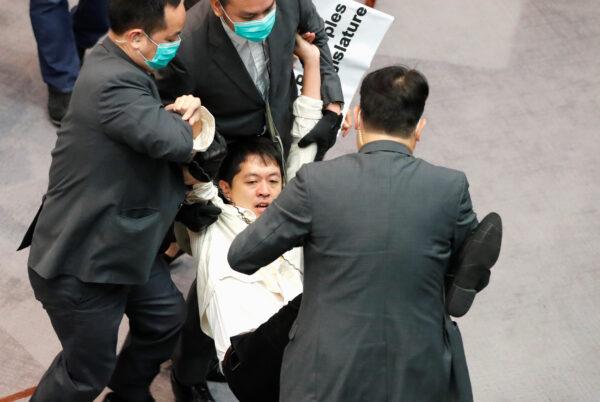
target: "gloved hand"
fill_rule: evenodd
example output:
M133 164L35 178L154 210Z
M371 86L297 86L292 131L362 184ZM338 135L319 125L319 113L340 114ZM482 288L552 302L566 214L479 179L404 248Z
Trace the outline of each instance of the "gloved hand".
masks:
M182 223L190 230L194 232L198 232L209 226L217 220L220 213L221 213L221 209L210 203L204 204L195 203L193 204L183 204L175 218L175 220Z
M335 143L337 134L340 128L342 122L343 116L334 112L329 110L325 110L321 119L313 128L313 129L300 140L298 144L299 147L303 148L312 143L317 143L317 152L315 157L315 161L321 161L326 153Z
M217 174L222 161L225 158L227 151L226 141L219 133L215 132L215 136L213 141L207 150L203 152L197 152L192 160L188 165L189 172L195 179L201 182L211 182Z

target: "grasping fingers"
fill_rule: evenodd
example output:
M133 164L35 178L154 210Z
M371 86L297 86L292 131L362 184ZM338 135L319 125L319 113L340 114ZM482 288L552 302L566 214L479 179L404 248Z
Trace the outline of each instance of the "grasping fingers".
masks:
M200 99L198 98L189 96L184 102L184 103L182 107L183 114L182 119L187 121L200 109L201 105ZM194 124L192 123L190 122L190 124Z
M165 106L165 110L177 113L181 115L183 120L187 121L194 116L201 106L201 102L200 99L191 95L184 95L176 99L174 103ZM197 121L197 118L192 122L189 123L193 125Z
M346 113L346 115L342 123L341 132L342 132L342 136L345 137L349 134L350 129L353 123L352 118L352 114L350 113Z
M303 34L302 33L302 38L308 42L311 43L313 43L316 37L316 34L313 32L307 32Z

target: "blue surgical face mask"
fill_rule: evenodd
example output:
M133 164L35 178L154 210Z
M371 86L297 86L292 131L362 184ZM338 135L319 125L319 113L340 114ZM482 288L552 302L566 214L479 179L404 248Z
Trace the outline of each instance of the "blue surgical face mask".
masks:
M178 40L171 42L164 43L158 44L151 39L146 33L144 33L149 40L157 47L155 54L151 60L149 60L140 52L146 63L150 68L157 70L166 67L169 63L175 56L177 52L181 42L181 38L182 37L178 36Z
M259 42L265 40L270 35L276 19L276 10L275 6L263 19L244 22L233 22L225 11L224 7L221 5L222 10L229 21L233 24L235 33L241 37L254 42Z

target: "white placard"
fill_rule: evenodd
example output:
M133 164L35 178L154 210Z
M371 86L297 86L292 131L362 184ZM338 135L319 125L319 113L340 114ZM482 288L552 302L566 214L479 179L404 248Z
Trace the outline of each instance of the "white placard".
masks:
M384 36L394 20L394 17L355 1L349 0L313 0L318 13L323 19L334 66L340 78L345 102L344 115L365 73L369 68L373 58ZM302 79L302 67L297 59L294 69L299 92Z

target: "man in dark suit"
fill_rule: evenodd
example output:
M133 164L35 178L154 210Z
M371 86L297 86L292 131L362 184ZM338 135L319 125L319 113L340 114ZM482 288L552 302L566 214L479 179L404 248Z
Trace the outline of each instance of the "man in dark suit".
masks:
M432 165L413 156L416 143L420 140L425 123L422 115L429 89L425 77L415 70L394 66L370 73L362 83L360 106L354 111L359 152L328 161L304 166L262 216L237 237L230 249L228 259L231 267L238 271L251 274L294 246L304 245L304 293L297 319L289 333L289 342L284 353L281 376L281 401L472 401L468 371L459 330L447 314L444 303L444 278L451 259L477 224L464 173Z
M286 155L291 143L292 105L297 96L292 64L296 32L308 34L321 51L322 98L327 110L326 121L336 122L343 103L341 84L333 66L323 22L317 13L311 0L289 0L278 2L274 0L202 0L188 11L188 21L182 36L182 46L172 64L160 74L159 87L162 97L169 101L182 94L191 93L201 98L203 103L215 117L218 131L229 141L244 137L266 134L275 137L280 135ZM333 130L322 130L307 140L319 143L319 160L328 148L332 146L340 124ZM273 121L272 128L267 117L267 104Z
M170 357L184 319L185 309L183 298L173 283L165 262L157 256L160 244L184 197L185 188L179 163L187 162L204 134L200 117L200 100L191 96L180 97L173 105L163 107L151 72L165 65L177 50L179 35L186 19L182 0L111 0L109 7L111 29L107 38L90 53L75 86L70 106L59 131L50 169L48 189L41 208L28 233L31 248L28 263L30 280L36 297L44 306L63 348L40 381L32 401L91 402L108 384L114 392L106 396L108 401L152 401L149 386L161 363ZM129 318L130 334L118 358L116 352L118 329L124 314Z
M298 95L292 66L296 32L302 33L319 47L321 54L321 95L326 108L323 119L301 143L301 147L316 141L318 148L317 159L322 159L326 152L334 144L341 120L340 114L343 101L341 84L333 66L323 22L317 13L311 0L202 0L188 11L188 19L183 33L181 49L169 67L160 72L159 87L162 96L167 103L181 94L190 93L198 96L215 117L217 130L229 143L238 139L265 135L270 136L286 156L291 143L292 105ZM211 400L204 382L214 352L211 340L200 331L197 303L196 286L192 284L188 298L188 318L173 358L173 387L178 402ZM194 216L215 212L209 205L206 211L190 213ZM190 208L201 209L199 205L184 207L184 212Z

